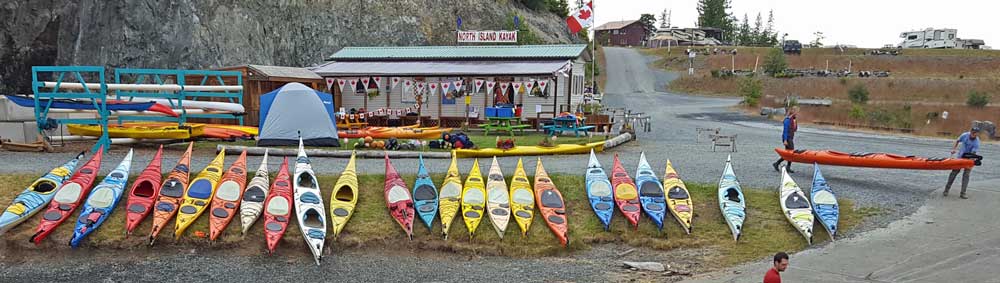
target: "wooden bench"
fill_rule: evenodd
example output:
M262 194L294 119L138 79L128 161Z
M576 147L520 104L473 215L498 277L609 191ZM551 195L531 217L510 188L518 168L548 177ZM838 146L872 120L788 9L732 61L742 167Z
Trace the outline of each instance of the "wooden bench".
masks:
M593 114L591 115L586 115L586 121L585 125L589 126L593 126L596 132L604 132L609 131L612 124L610 120L610 115L600 114Z

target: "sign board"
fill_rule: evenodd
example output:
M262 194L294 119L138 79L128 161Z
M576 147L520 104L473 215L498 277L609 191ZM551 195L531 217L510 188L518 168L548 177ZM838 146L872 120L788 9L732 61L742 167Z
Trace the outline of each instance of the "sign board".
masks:
M462 43L517 43L517 30L507 31L481 31L465 30L463 31L457 31L457 42Z

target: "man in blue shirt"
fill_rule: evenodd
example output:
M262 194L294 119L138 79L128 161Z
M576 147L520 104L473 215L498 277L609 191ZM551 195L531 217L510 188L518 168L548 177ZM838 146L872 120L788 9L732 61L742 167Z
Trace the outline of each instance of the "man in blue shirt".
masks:
M782 142L785 149L790 150L795 150L794 141L794 136L797 129L797 124L796 119L798 110L798 106L794 106L789 109L788 114L783 121ZM780 171L780 165L784 160L780 157L776 162L772 164L776 171ZM788 173L795 173L790 169L791 161L787 161L786 169Z
M958 153L956 157L963 158L971 158L978 157L976 154L980 145L980 141L978 138L979 128L973 127L970 131L962 134L956 141L951 152L953 154ZM971 168L968 168L963 171L962 184L960 195L960 199L967 199L966 191L969 181ZM962 169L956 169L950 172L949 178L943 193L943 196L947 196L952 185L957 175Z

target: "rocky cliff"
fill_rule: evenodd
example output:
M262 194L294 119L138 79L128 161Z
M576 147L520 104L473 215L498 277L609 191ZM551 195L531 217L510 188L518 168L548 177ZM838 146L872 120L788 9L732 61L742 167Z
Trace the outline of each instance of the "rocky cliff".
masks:
M30 93L30 67L34 65L95 65L113 67L156 68L207 68L246 64L261 64L291 66L312 66L344 46L443 45L454 44L455 18L460 15L463 20L463 29L503 29L515 13L521 16L523 24L545 43L561 43L580 41L568 33L562 18L546 11L529 10L514 0L165 0L68 0L5 0L0 5L0 93Z

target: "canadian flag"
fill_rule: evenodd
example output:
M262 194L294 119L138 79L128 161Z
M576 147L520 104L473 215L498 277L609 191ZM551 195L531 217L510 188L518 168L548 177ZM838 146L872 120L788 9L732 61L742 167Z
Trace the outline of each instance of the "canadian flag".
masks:
M494 87L496 84L496 82L494 81L488 81L484 84L486 84L487 90L486 89L487 93L488 94L492 95L494 91Z
M401 81L402 80L398 77L392 77L391 80L391 88L395 88ZM410 84L405 85L408 87L409 85Z
M533 89L535 84L535 80L533 80L524 83L527 95L531 95Z
M536 83L538 84L537 86L540 90L540 91L544 93L546 91L546 87L548 83L548 81L546 78L545 80L539 81Z
M587 4L583 6L569 17L567 19L567 24L571 33L576 33L585 28L590 28L593 24L593 11L592 2L588 2Z
M462 89L463 83L464 82L460 80L458 81L453 82L453 86L455 87L457 91L461 91Z

